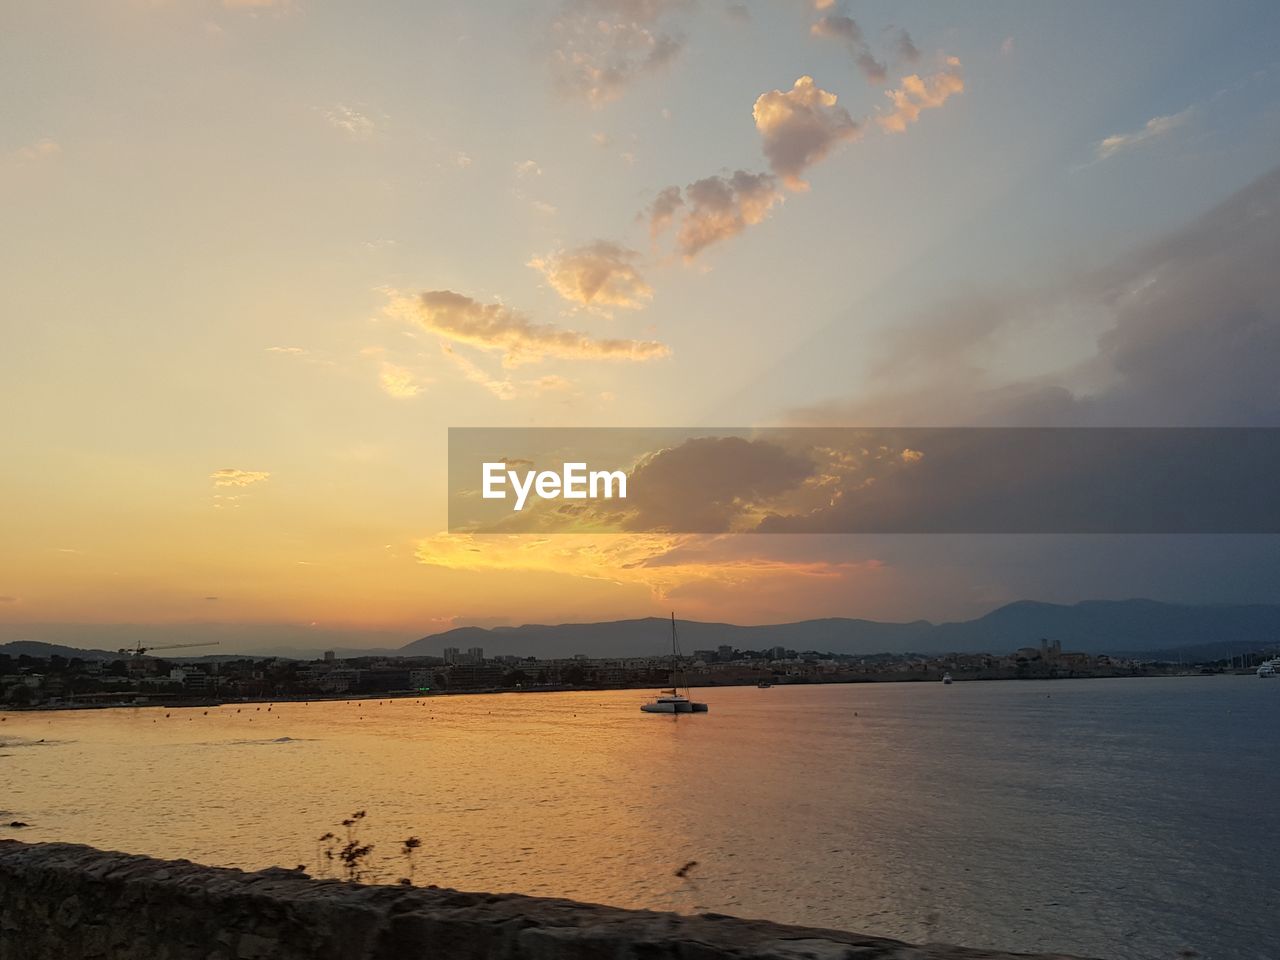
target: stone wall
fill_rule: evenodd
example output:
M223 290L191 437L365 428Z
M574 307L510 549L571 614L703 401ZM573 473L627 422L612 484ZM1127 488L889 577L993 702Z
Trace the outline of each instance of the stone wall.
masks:
M308 878L294 871L275 869L253 873L102 851L84 846L0 841L0 960L437 960L748 960L975 960L1013 956L939 945L916 947L890 940L711 915L689 916L611 908L558 900L399 886L368 886Z

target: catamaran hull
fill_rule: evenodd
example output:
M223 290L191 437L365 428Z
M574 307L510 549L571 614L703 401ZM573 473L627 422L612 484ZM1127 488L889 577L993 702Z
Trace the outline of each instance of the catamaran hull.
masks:
M643 712L671 714L678 713L708 712L708 706L704 703L688 701L681 702L658 701L644 704L640 708Z

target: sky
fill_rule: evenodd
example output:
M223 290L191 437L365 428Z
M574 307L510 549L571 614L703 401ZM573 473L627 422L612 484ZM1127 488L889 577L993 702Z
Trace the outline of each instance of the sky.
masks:
M752 624L821 616L963 619L1009 601L1143 596L1186 602L1280 602L1280 545L1271 537L464 536L446 533L446 439L449 426L1280 426L1274 359L1280 352L1280 11L1272 2L884 3L817 0L577 0L525 3L328 3L317 0L15 0L0 7L0 401L5 417L0 523L0 638L107 643L133 632L252 645L264 638L383 645L459 625L578 621L665 614Z

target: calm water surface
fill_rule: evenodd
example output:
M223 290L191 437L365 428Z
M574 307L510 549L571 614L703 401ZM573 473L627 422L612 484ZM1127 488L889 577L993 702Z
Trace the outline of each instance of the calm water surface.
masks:
M376 843L373 870L388 883L406 874L397 841L418 835L417 882L684 911L713 911L886 935L1016 950L1059 950L1122 960L1173 957L1187 947L1212 960L1277 960L1280 950L1280 680L1206 678L740 688L699 691L711 713L677 718L639 713L644 692L528 694L235 707L6 714L0 726L3 819L29 820L31 828L0 833L236 866L318 864L316 838L356 809L369 811L360 838ZM674 871L696 859L687 879Z

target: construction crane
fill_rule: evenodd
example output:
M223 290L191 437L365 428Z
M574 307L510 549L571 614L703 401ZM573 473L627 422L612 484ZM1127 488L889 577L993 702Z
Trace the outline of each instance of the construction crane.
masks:
M134 648L119 648L119 653L123 655L130 655L136 659L141 657L154 650L167 650L218 645L219 641L173 644L145 647L139 641Z

